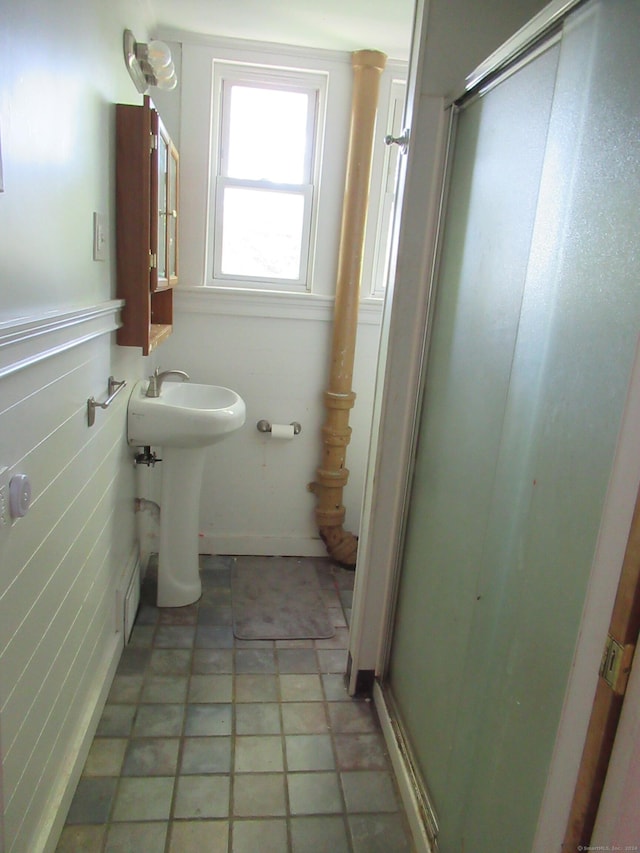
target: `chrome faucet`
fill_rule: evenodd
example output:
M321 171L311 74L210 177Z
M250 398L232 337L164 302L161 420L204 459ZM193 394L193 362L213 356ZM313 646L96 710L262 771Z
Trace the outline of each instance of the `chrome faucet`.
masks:
M160 372L160 368L156 367L155 371L149 378L148 386L146 392L146 396L155 398L160 396L161 389L163 381L170 376L175 376L179 377L184 381L189 381L190 377L185 371L172 369Z

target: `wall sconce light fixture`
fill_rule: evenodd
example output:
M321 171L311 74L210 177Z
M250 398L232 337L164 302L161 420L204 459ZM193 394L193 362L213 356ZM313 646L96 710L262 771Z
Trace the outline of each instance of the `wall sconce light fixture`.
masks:
M151 41L147 44L137 42L132 32L127 29L124 33L124 51L125 61L130 75L139 92L143 95L152 86L168 90L175 88L177 84L177 78L174 65L168 45L160 41Z

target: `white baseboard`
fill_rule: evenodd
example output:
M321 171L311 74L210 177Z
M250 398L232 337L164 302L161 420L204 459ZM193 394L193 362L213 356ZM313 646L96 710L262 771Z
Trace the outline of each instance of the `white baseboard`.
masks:
M123 602L123 619L124 639L125 645L129 643L134 624L135 619L140 602L141 590L141 569L139 560L136 560L135 566L130 578Z
M416 790L415 777L408 763L399 741L398 735L387 706L383 692L377 680L374 684L373 696L380 723L392 764L417 853L437 853L437 846L435 840L434 833L429 831L425 823L422 806Z
M124 634L124 646L128 643L140 599L141 579L144 573L141 558L137 546L134 546L124 569L120 577L116 591L115 610L115 632Z
M204 534L200 536L199 552L202 554L274 556L328 556L322 540L301 537L227 536L215 536Z

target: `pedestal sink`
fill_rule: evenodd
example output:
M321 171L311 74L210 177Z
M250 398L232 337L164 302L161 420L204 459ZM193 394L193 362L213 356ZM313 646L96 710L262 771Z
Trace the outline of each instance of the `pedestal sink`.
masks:
M165 382L158 397L146 397L149 381L143 380L135 384L128 403L127 430L128 443L133 446L158 446L162 448L162 481L157 603L159 607L178 607L193 603L201 597L198 544L199 505L206 448L234 432L244 424L246 415L245 403L237 393L225 387L190 383Z

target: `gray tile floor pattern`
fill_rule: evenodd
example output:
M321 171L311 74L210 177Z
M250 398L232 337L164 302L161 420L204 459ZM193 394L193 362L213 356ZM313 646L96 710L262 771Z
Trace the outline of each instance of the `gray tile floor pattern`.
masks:
M231 557L201 557L202 599L188 608L158 609L155 605L155 562L142 583L141 605L129 645L125 649L57 847L57 853L312 853L409 853L413 848L373 703L348 697L343 681L354 574L332 564L328 559L314 559L322 593L336 629L333 639L310 641L241 641L234 638L231 623Z

